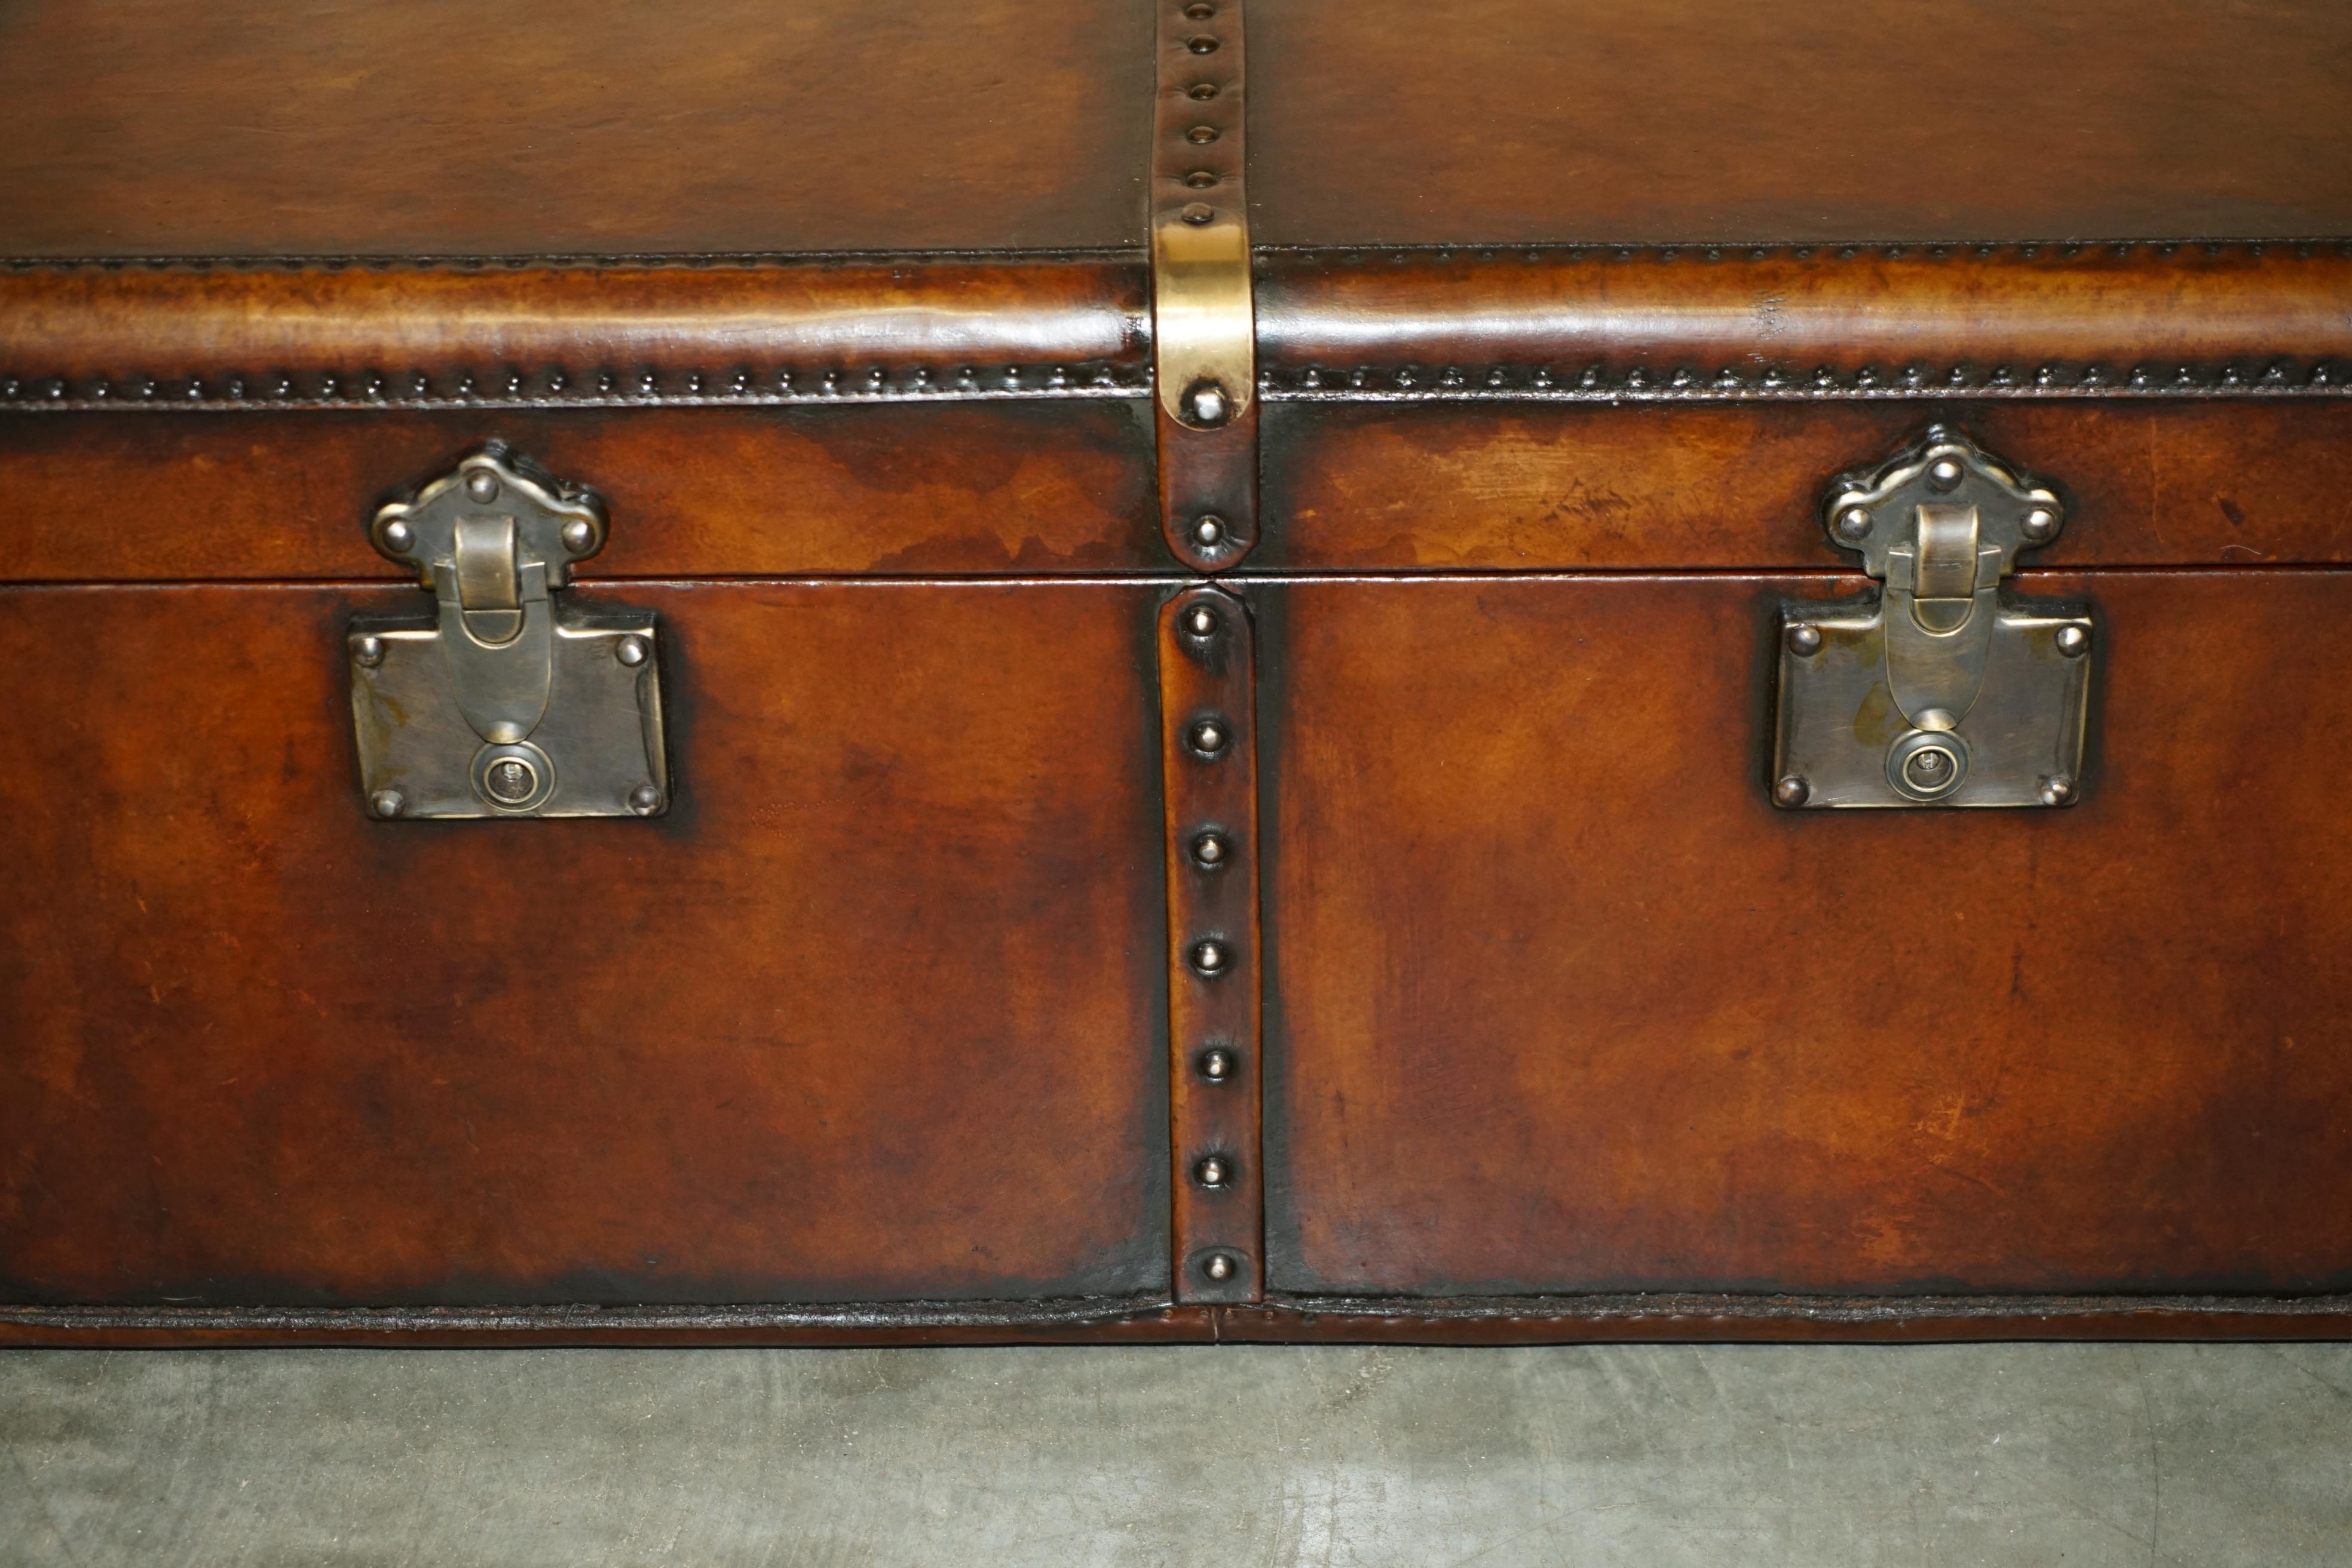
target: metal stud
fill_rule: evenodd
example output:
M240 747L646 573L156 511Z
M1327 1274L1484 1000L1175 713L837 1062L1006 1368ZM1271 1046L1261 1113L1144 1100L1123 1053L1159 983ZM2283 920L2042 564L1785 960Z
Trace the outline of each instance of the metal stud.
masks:
M380 637L370 635L360 637L353 647L353 658L360 666L370 668L379 666L384 658L385 647Z
M384 549L396 553L405 553L415 545L415 533L408 523L395 521L385 525L380 532Z
M1202 1263L1202 1271L1211 1281L1222 1283L1232 1279L1238 1271L1238 1263L1232 1254L1221 1251L1210 1254Z
M378 817L385 819L398 818L405 812L407 804L400 791L387 788L374 792L370 800L371 808Z
M1216 941L1209 940L1195 943L1190 953L1190 963L1196 972L1206 977L1213 977L1223 973L1230 965L1230 956L1225 947Z
M628 800L629 808L638 816L650 816L662 805L661 792L654 784L646 783L639 785L631 792Z
M1205 1188L1216 1189L1226 1186L1232 1179L1231 1167L1226 1158L1212 1153L1196 1163L1193 1174L1197 1184Z
M1786 643L1790 651L1800 656L1809 657L1818 652L1822 645L1822 635L1819 627L1809 624L1797 624L1787 627Z
M478 502L486 503L496 500L499 492L499 483L495 474L478 468L467 474L465 484L468 497Z
M614 656L623 666L635 668L644 664L649 656L649 647L643 638L635 636L627 636L619 640Z
M2075 783L2072 776L2063 773L2044 777L2041 782L2038 792L2039 797L2045 805L2057 806L2068 804L2075 795Z
M1204 604L1193 605L1185 612L1183 621L1185 630L1195 638L1206 639L1214 636L1220 629L1222 623L1221 617L1213 607Z
M2036 507L2027 512L2021 523L2021 531L2025 539L2035 542L2045 542L2056 533L2059 521L2058 513L2047 507Z
M1204 515L1196 521L1192 531L1195 541L1202 549L1213 549L1222 542L1224 537L1224 525L1222 519L1213 515Z
M1839 513L1836 521L1835 531L1840 539L1849 543L1858 543L1868 537L1873 529L1873 519L1867 510L1859 506L1846 508Z
M2069 625L2061 627L2055 635L2054 641L2059 653L2067 658L2079 658L2088 651L2092 639L2087 629L2078 625Z
M1192 856L1195 862L1204 868L1213 869L1222 867L1229 858L1230 849L1224 839L1214 831L1206 831L1198 835L1192 841L1191 847Z
M1184 222L1195 226L1204 226L1212 222L1215 215L1214 208L1206 203L1193 202L1185 205L1180 211L1180 216Z
M1229 737L1222 722L1214 719L1203 719L1193 724L1188 733L1188 743L1194 751L1207 756L1213 756L1222 752L1228 744Z
M561 531L560 538L566 550L574 555L585 553L594 544L594 532L591 525L584 521L576 520L565 524Z
M1198 1058L1197 1069L1201 1078L1213 1084L1222 1084L1231 1080L1236 1066L1234 1053L1219 1047L1203 1051Z
M1930 485L1939 490L1950 490L1958 484L1964 473L1962 467L1956 459L1947 458L1937 459L1929 466L1927 476Z
M1777 805L1786 808L1791 808L1803 805L1810 797L1810 783L1801 775L1790 774L1783 777L1777 782L1773 789L1773 797Z
M1213 428L1224 425L1232 416L1232 402L1223 386L1214 381L1203 380L1186 388L1179 401L1183 423L1202 428Z

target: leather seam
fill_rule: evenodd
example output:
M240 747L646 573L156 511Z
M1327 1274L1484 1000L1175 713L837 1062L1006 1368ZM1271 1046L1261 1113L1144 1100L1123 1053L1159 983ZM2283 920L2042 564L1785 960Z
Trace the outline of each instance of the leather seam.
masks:
M455 371L221 374L194 377L126 376L74 380L0 375L0 407L22 411L208 411L270 409L528 409L580 407L747 406L1055 399L1144 398L1150 395L1149 368L1096 360L1074 363L978 365L876 364L851 371L651 369L625 373L604 367L583 372L559 365L484 374Z
M1862 261L1908 260L2054 263L2267 258L2280 253L2302 260L2330 255L2352 258L2352 238L2314 237L2258 239L2034 240L1920 242L1876 241L1601 243L1575 241L1499 244L1254 245L1253 255L1266 260L1296 259L1353 265L1426 259L1482 264L1527 264L1810 262L1818 265Z
M230 256L205 255L0 257L0 271L19 274L105 272L229 272L233 273L462 272L655 270L782 270L850 264L906 264L1016 261L1046 264L1149 264L1146 249L1137 247L1045 249L842 250L765 252L543 253L494 256L333 254Z

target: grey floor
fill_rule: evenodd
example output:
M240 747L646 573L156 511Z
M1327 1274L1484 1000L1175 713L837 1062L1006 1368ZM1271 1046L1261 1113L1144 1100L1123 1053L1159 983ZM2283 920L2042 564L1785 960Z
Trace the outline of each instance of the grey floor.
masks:
M2001 1346L1911 1349L1626 1348L1496 1351L1226 1348L961 1351L0 1352L0 1561L12 1564L1643 1564L1643 1568L1992 1564L2344 1564L2352 1562L2352 1347Z

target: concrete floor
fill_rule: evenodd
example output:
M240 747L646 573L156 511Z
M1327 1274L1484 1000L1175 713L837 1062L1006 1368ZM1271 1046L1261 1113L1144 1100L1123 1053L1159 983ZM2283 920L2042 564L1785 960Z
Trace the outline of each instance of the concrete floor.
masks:
M1640 1564L1643 1568L2176 1564L2340 1565L2352 1561L2352 1347L1995 1346L1911 1349L1627 1348L1497 1351L1219 1348L1003 1351L9 1352L0 1355L0 1561L9 1564L467 1565L737 1564Z

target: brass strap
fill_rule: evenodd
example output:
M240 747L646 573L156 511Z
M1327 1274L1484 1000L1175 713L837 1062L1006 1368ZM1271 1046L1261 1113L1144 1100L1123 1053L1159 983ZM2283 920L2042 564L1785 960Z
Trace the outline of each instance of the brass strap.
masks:
M1234 566L1248 552L1257 534L1257 424L1252 274L1244 185L1242 0L1157 0L1160 11L1151 210L1156 416L1163 530L1176 557L1197 571L1214 572Z

